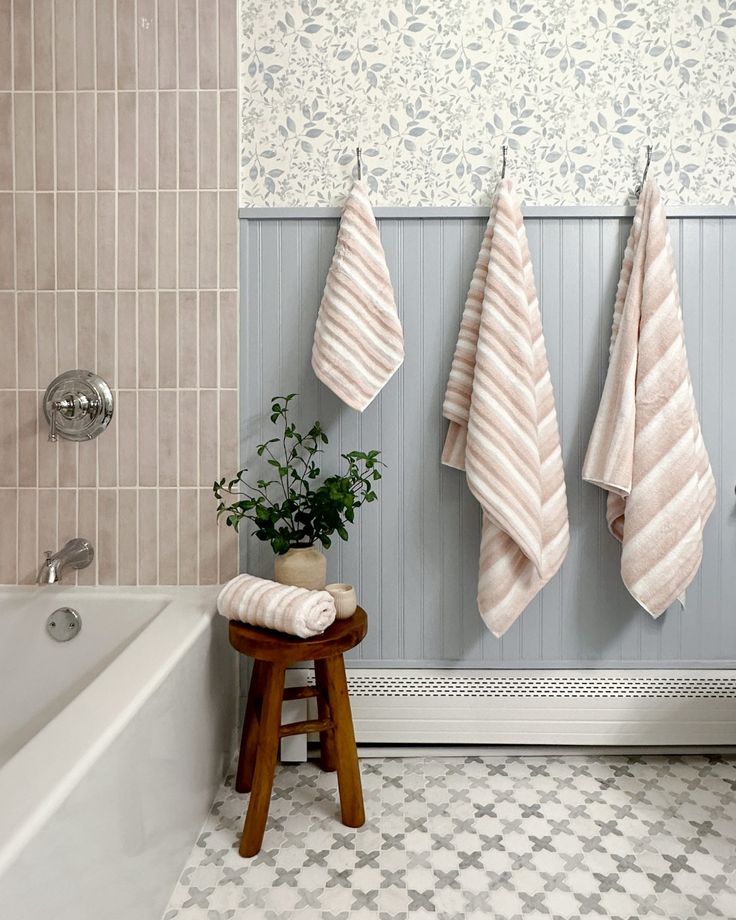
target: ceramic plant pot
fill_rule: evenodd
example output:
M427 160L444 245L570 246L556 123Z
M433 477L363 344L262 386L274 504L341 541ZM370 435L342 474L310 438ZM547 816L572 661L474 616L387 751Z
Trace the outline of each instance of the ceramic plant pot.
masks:
M296 547L288 550L286 554L275 556L274 577L278 583L296 586L312 590L322 590L325 586L327 561L325 555L314 546L307 547Z
M332 596L335 602L336 614L336 619L346 619L352 616L355 612L357 608L357 603L356 594L353 586L343 583L332 583L325 586L325 590Z

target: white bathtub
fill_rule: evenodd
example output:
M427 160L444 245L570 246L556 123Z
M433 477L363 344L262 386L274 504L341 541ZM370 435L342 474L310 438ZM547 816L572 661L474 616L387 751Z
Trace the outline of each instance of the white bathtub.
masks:
M37 588L0 588L0 891L0 919L9 920L158 920L230 760L236 699L236 658L227 647L226 622L215 615L216 588L70 588L46 586ZM60 605L74 607L82 618L82 631L71 641L58 644L45 632L46 617Z

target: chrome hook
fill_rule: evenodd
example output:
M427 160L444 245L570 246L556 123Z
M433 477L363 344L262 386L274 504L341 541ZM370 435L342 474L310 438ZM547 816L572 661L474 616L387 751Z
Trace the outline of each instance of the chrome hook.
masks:
M646 146L646 160L641 182L636 189L636 195L639 197L643 189L650 165L653 147L649 143Z
M357 148L356 146L357 170L357 177L358 181L362 181L362 149L359 145Z
M502 147L502 165L500 177L501 179L505 179L507 160L508 147L505 143Z

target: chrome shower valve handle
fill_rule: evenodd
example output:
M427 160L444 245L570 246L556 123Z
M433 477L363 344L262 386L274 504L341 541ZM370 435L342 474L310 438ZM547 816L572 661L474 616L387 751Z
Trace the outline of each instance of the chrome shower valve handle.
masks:
M98 375L86 370L65 371L49 384L44 397L44 411L49 424L48 441L56 442L59 436L66 439L79 441L90 440L98 436L108 425L112 417L114 405L112 393L107 383Z
M68 397L56 400L52 403L49 414L49 423L50 425L48 437L48 442L58 442L57 425L57 419L60 413L64 413L69 417L73 417L75 409L75 403L73 398Z
M48 436L48 441L55 443L58 439L56 429L56 420L58 411L60 407L60 401L55 401L51 407L49 422L50 424Z

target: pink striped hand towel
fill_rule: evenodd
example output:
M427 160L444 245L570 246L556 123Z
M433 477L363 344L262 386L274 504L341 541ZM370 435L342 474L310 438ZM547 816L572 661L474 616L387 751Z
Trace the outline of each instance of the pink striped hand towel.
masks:
M607 378L583 467L582 478L608 491L607 520L612 535L622 543L621 574L629 593L655 618L677 599L684 605L685 591L697 572L703 553L703 527L715 504L715 484L700 429L687 360L679 294L666 218L656 181L649 177L642 190L625 252L615 303Z
M468 486L481 505L483 516L479 570L478 607L484 622L497 637L504 633L560 567L570 544L565 483L556 413L529 250L519 201L508 178L499 183L465 306L442 413L450 422L441 462L466 472Z
M312 353L312 365L317 377L348 405L361 412L369 405L402 363L404 358L403 335L384 252L364 181L356 181L350 193L340 223L335 251L318 314Z
M230 580L220 591L217 601L218 612L227 618L305 638L323 633L335 620L336 614L334 599L327 591L314 591L278 583L246 574L241 574Z

